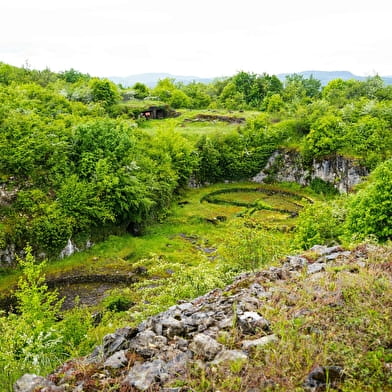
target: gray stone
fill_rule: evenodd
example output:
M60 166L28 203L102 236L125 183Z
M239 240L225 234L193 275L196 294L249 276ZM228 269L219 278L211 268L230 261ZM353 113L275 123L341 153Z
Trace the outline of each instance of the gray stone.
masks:
M333 253L340 252L341 250L340 246L335 246L329 247L322 245L315 245L309 250L314 253L315 253L319 256L324 256L329 255Z
M166 364L163 360L155 360L154 361L142 363L136 363L129 372L124 381L124 385L133 386L139 390L144 391L151 387L155 383L165 382L169 378L169 374L167 373Z
M242 341L242 348L245 350L249 350L249 349L254 347L263 346L273 342L277 342L279 339L275 336L277 335L272 334L272 335L265 336L258 339L252 340L246 340Z
M120 350L122 351L117 352L107 359L104 363L104 367L108 367L116 369L121 368L127 365L128 361L125 350Z
M344 379L344 373L342 368L338 366L318 366L310 372L304 382L303 386L305 391L310 392L315 392L319 391L324 390L327 385L334 387L340 381Z
M325 258L327 261L331 261L335 260L340 257L347 257L352 253L348 251L338 251L340 252L336 252L326 255Z
M163 329L162 334L168 337L169 338L174 338L174 336L180 336L183 334L184 330L184 326L183 322L172 317L167 317L161 321L162 327Z
M269 322L264 318L255 312L244 312L244 314L240 315L237 320L238 326L244 334L254 334L261 330L269 330Z
M151 330L146 330L137 334L129 343L128 348L132 350L145 358L150 358L154 356L159 350L167 344L167 338L163 336L157 335Z
M266 293L265 289L259 284L257 283L253 283L249 288L250 292L257 297L264 297L265 293Z
M185 372L187 364L192 357L192 353L189 351L185 351L187 352L180 352L174 353L173 352L172 357L167 363L167 370L170 375L177 375L177 374Z
M189 343L188 340L185 339L180 337L176 337L174 338L175 346L176 348L181 350L184 351L187 349Z
M284 267L289 269L290 270L297 270L301 269L307 265L308 263L307 259L303 258L305 257L297 256L287 256L286 258L286 262L284 263Z
M20 379L16 381L13 387L15 392L34 392L38 390L43 390L43 388L50 388L50 392L61 392L65 390L61 387L58 387L50 381L45 379L44 377L38 376L34 374L24 374Z
M138 330L135 328L127 327L117 329L114 333L106 335L103 339L103 355L106 359L116 352L128 348L130 339L134 337Z
M189 346L190 349L197 355L208 361L212 360L218 352L222 350L223 346L214 339L207 335L201 333L196 335L193 340Z
M307 268L307 273L309 274L313 274L322 271L326 270L325 269L326 264L324 263L312 263L314 264L309 264Z
M215 359L210 363L215 365L218 364L226 362L240 361L244 361L248 360L248 355L242 351L238 350L222 350L217 354L215 358Z

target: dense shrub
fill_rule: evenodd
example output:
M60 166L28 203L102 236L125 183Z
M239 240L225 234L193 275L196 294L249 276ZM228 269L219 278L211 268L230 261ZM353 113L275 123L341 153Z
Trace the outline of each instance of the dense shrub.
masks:
M358 239L364 238L370 235L376 236L379 240L384 241L392 238L392 158L378 166L372 174L366 186L350 198L348 205L348 212L346 225L347 235L356 237Z
M295 245L303 249L307 249L317 244L327 244L329 245L340 242L340 237L343 233L343 225L345 213L343 202L336 202L335 203L317 202L306 207L300 212L295 234Z

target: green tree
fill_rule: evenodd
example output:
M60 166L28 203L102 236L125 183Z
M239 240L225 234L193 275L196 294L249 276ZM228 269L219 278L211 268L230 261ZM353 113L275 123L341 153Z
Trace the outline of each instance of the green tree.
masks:
M150 95L150 91L148 87L145 84L138 82L134 84L132 88L135 92L135 95L134 95L136 99L143 99Z
M379 165L371 175L365 187L356 194L351 197L348 204L348 212L346 224L347 235L356 237L358 239L362 239L370 235L376 236L381 241L392 240L392 159L389 160Z
M94 102L98 102L102 104L106 107L108 107L116 103L120 98L119 94L118 89L115 84L107 79L92 78L89 83L89 85L92 94L92 98Z

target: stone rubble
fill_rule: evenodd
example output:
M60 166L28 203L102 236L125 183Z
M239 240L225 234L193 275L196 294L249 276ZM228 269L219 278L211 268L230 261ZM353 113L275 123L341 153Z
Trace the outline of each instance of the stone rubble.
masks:
M121 377L121 385L143 391L153 388L162 391L176 390L172 388L165 389L164 385L167 381L185 374L190 364L203 362L206 367L229 361L248 361L249 353L257 347L278 342L280 337L274 334L269 322L258 311L264 302L270 300L273 295L281 289L270 284L275 282L306 273L310 275L322 270L330 263L337 263L341 260L347 260L356 256L338 247L315 246L309 251L316 256L316 261L309 260L304 256L287 256L280 267L273 267L254 273L243 273L230 285L223 289L216 289L189 302L182 302L161 313L149 318L135 328L125 327L105 336L102 345L96 348L92 354L82 360L83 364L95 365L98 369L116 371ZM57 380L53 375L46 379L32 375L25 375L15 383L14 392L31 392L40 386L47 388L47 392L63 392L83 390L83 381L73 384L70 376L71 372L60 367L54 375L62 375L61 381L53 382L48 380ZM234 334L239 342L235 349L227 343ZM311 389L316 376L309 375L305 382ZM335 369L324 370L331 374ZM129 360L131 354L137 359ZM292 293L292 302L296 300ZM66 387L72 385L74 389Z

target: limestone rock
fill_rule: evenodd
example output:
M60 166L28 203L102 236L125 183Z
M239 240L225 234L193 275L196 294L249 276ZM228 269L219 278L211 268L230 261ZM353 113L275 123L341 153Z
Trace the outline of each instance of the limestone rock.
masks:
M115 369L121 368L125 366L128 362L128 360L126 356L126 351L124 350L120 350L122 351L117 352L107 359L104 363L104 367L107 367Z
M50 381L44 378L45 377L38 376L34 374L24 374L19 380L15 382L14 387L14 392L35 392L38 390L45 392L46 390L52 392L61 392L65 390L61 387L58 387Z
M115 333L106 335L103 340L103 354L106 359L118 351L129 348L129 340L137 333L137 329L129 327L118 329Z
M202 333L196 335L193 340L193 341L190 345L190 349L197 355L208 361L213 360L217 353L222 350L223 346L214 339L207 335Z
M211 363L216 365L225 362L241 361L245 361L248 360L248 355L242 351L238 350L222 350L217 354L215 358Z
M246 340L242 341L242 348L245 350L249 350L250 348L267 345L267 344L278 341L278 338L273 333L272 335L268 335L254 340Z
M240 329L244 334L248 334L252 335L256 333L261 330L265 330L265 331L269 330L269 322L264 318L255 312L246 312L238 317L238 325Z
M154 361L142 363L136 363L125 378L124 383L127 386L133 386L139 390L144 391L151 387L154 383L163 382L168 379L169 376L166 369L166 365L164 361L160 360L154 360Z
M312 274L325 270L326 263L313 263L308 265L307 270L308 274Z

